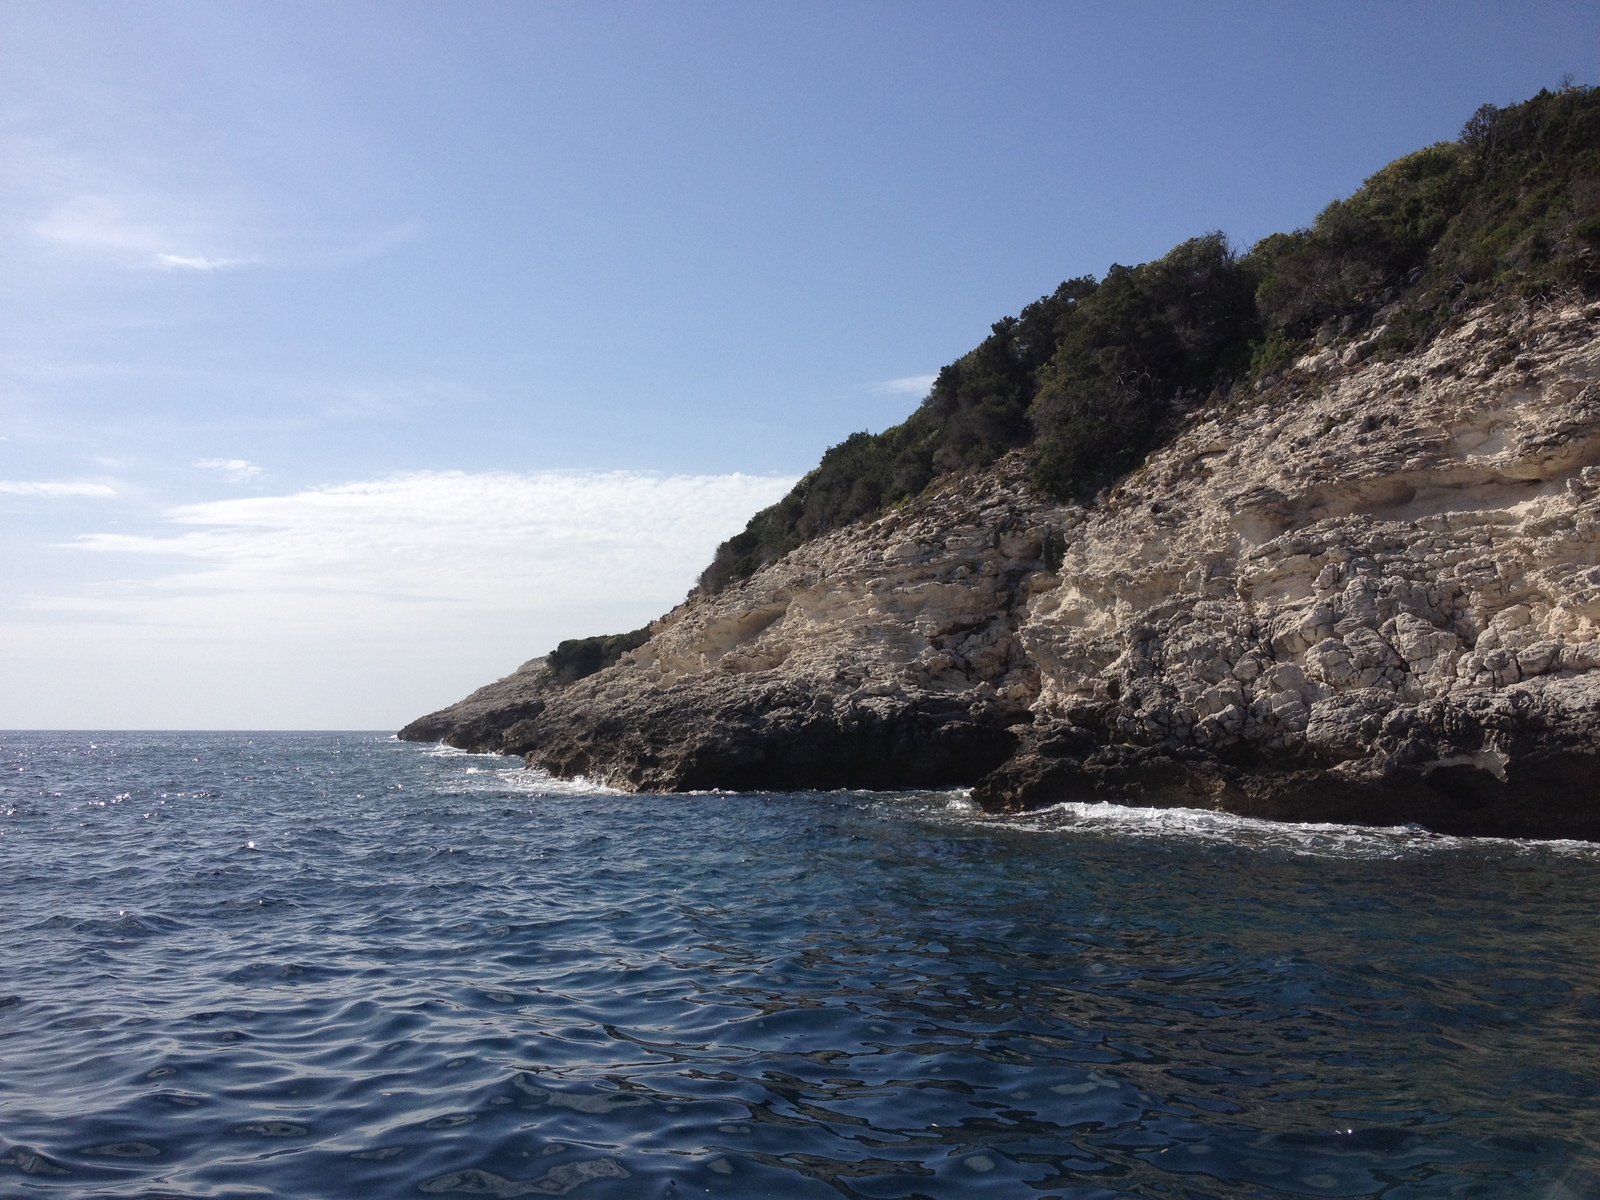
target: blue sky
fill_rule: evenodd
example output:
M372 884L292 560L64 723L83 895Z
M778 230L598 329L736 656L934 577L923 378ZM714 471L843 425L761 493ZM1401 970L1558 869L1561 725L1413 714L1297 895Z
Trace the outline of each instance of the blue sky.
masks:
M1395 155L1453 135L1479 103L1516 101L1562 79L1600 80L1600 5L971 4L55 3L0 3L0 727L391 727L513 667L560 638L635 626L679 600L715 545L850 431L881 428L907 415L935 370L979 341L990 324L1068 277L1154 257L1188 235L1221 228L1240 244L1301 224Z

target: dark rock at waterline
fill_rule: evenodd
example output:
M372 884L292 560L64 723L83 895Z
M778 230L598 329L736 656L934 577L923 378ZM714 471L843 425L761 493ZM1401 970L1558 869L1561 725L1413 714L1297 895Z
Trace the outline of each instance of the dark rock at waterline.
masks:
M1011 726L1032 719L1025 710L972 703L970 697L940 693L858 698L792 680L747 679L741 688L723 679L694 679L628 696L575 695L537 715L511 725L501 737L505 751L524 755L528 763L561 776L587 775L639 791L768 790L941 787L967 784L997 768L1015 751L1017 740Z
M1043 721L1020 731L1018 752L974 787L973 798L988 812L1018 812L1065 802L1110 802L1136 806L1201 808L1266 819L1380 825L1419 824L1435 832L1467 836L1600 839L1600 682L1577 676L1407 707L1391 693L1342 698L1313 707L1307 738L1296 751L1267 756L1237 753L1230 760L1190 744L1105 744L1092 726L1115 727L1114 705L1076 714L1086 722Z

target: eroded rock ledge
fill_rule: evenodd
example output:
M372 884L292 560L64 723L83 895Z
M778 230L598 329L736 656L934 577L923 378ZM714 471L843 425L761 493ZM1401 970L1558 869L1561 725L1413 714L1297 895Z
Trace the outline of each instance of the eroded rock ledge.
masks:
M533 664L401 734L524 755L529 764L641 790L974 785L974 796L991 811L1078 800L1197 806L1283 819L1421 823L1442 832L1600 838L1600 308L1572 303L1499 316L1486 310L1416 355L1387 364L1364 359L1372 341L1327 346L1250 403L1196 413L1184 431L1094 509L1054 505L1028 490L1019 458L943 484L884 517L816 539L721 595L695 598L658 620L647 643L607 670L559 689Z

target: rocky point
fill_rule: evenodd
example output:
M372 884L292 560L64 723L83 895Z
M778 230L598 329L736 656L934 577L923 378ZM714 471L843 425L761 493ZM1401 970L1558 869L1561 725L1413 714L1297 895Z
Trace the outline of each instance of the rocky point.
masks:
M1020 452L985 470L949 477L884 515L814 539L720 594L695 596L654 623L649 641L600 673L559 686L538 659L454 706L413 723L400 736L524 756L529 765L637 790L971 787L978 803L997 812L1081 800L1192 806L1281 819L1422 824L1441 833L1600 837L1600 306L1571 301L1480 308L1416 353L1379 361L1380 326L1356 337L1332 338L1249 396L1190 412L1175 437L1091 507L1057 504L1031 491Z

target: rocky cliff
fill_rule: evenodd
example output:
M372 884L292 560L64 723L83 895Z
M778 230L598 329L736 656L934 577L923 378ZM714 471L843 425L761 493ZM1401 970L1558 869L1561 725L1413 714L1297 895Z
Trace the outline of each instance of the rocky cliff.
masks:
M1263 387L1193 411L1173 438L1091 507L1055 503L1031 490L1020 451L983 470L951 475L882 516L816 538L719 594L697 596L655 622L648 641L605 670L562 687L535 662L401 734L525 756L529 764L642 790L969 785L991 811L1086 799L1206 807L1276 818L1422 824L1443 832L1600 838L1600 309L1570 300L1480 307L1418 352L1378 361L1383 325L1324 343Z

